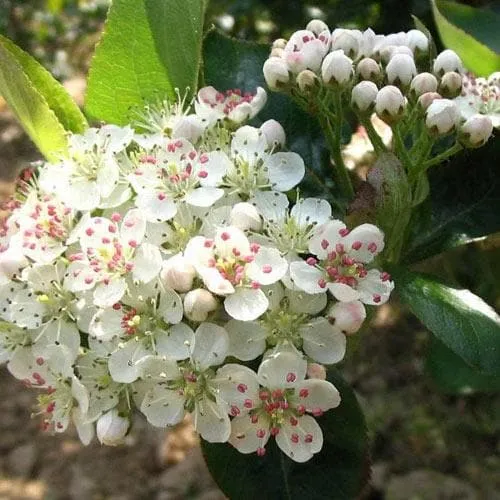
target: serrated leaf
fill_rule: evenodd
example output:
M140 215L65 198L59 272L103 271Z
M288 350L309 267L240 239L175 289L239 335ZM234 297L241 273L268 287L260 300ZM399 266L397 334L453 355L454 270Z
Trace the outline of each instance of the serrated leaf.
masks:
M8 51L21 67L26 75L38 92L46 101L51 110L52 110L63 127L68 131L75 133L82 133L88 126L87 122L82 112L63 86L42 66L32 57L21 49L10 40L0 35L0 44L4 50Z
M500 23L500 16L487 9L480 9L444 0L432 0L432 5L434 16L438 30L444 45L458 53L467 69L480 76L486 76L500 69L500 40L498 36L498 27Z
M324 444L322 450L306 463L297 463L285 456L271 439L266 447L268 453L263 457L259 457L255 454L243 455L227 443L215 444L202 441L202 450L211 474L225 494L231 499L246 500L286 500L297 499L320 500L351 500L357 497L369 477L368 468L369 464L366 431L364 418L353 391L335 369L328 372L328 378L338 389L342 398L341 406L327 412L318 420L324 435Z
M317 120L299 108L288 96L268 90L268 101L264 109L259 113L257 125L268 119L275 119L284 127L287 137L287 148L301 155L308 169L306 176L301 184L301 193L306 196L321 196L331 202L338 201L338 194L333 178L333 170L329 161L329 154L321 128ZM262 68L271 48L267 45L232 39L213 30L206 37L204 43L204 75L205 85L212 85L221 90L232 88L240 88L247 91L253 91L259 86L266 88Z
M427 350L425 362L425 370L439 390L447 394L471 394L477 392L493 392L500 391L500 377L485 375L474 370L435 337L431 335L431 340Z
M94 118L123 126L130 121L130 108L140 106L146 101L161 97L176 100L175 87L183 94L188 87L195 92L201 60L201 49L203 29L204 2L197 0L114 0L110 8L102 40L97 47L91 67L86 98L86 110Z
M497 170L497 160L500 155L500 141L493 136L485 147L475 150L466 150L430 172L430 196L420 208L419 215L411 222L412 233L403 260L408 263L419 261L453 247L462 245L500 230L500 178Z
M47 101L35 87L23 68L10 51L5 48L4 44L0 42L0 93L16 116L22 126L44 156L49 160L55 160L67 151L67 141L66 132L55 114L51 109Z
M395 287L401 299L428 329L451 350L475 370L487 375L500 375L500 316L487 304L480 297L465 289L456 289L445 285L423 274L413 273L400 268L391 269L395 282Z

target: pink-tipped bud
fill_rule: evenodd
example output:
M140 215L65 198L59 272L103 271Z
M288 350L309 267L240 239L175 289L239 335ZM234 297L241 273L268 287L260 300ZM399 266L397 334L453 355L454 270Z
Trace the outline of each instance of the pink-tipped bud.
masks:
M332 324L341 331L346 334L352 334L357 332L362 325L366 317L366 311L364 305L359 301L353 301L351 302L339 302L335 304L328 310L327 317Z

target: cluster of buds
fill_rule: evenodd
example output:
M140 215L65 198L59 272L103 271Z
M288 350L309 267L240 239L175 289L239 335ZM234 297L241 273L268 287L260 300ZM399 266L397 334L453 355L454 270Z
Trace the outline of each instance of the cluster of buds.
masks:
M229 442L242 452L262 454L271 435L285 454L301 463L320 451L324 437L315 417L339 405L342 395L325 379L322 364L338 363L344 357L347 336L361 328L367 308L387 302L393 286L389 275L375 268L374 258L384 248L384 236L377 227L367 223L351 230L333 216L330 204L318 198L299 198L291 207L286 192L298 186L306 171L301 156L285 150L285 130L270 119L258 129L244 124L265 104L266 92L244 93L235 90L222 93L210 87L200 90L192 113L183 103L150 105L136 121L136 129L108 125L71 137L68 157L40 165L35 175L23 181L2 224L0 260L0 359L14 376L40 392L39 407L44 429L62 433L72 421L85 444L95 436L105 445L119 444L128 431L134 406L155 426L176 425L190 412L196 429L207 442ZM244 364L254 359L260 362L256 372ZM331 38L317 39L328 49Z

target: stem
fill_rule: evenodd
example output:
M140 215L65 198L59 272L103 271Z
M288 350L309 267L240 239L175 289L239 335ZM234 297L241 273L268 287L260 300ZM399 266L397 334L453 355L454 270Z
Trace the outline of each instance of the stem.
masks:
M401 134L400 126L396 124L393 128L393 132L395 141L395 148L398 154L397 155L402 161L403 165L405 168L406 172L410 172L412 169L412 162L409 154L404 142L403 138Z
M432 166L440 163L460 151L463 147L461 144L457 142L452 147L428 161L423 163L420 168L423 173L425 171Z
M372 144L377 155L387 152L388 150L378 133L376 131L369 117L365 118L361 118L361 123L364 127Z

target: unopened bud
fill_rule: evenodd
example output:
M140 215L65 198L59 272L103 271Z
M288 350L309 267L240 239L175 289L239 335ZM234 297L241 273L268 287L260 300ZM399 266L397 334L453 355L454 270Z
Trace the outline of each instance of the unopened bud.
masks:
M375 83L371 81L365 80L357 84L352 90L351 99L351 103L354 109L363 114L367 113L371 113L375 104L375 100L378 93L378 89Z
M444 74L441 79L439 86L439 91L444 97L452 99L460 95L462 88L462 77L459 73L452 71Z
M263 71L264 77L268 86L272 89L278 89L288 84L290 77L288 67L284 59L276 57L271 57L265 61L263 67Z
M343 50L344 54L349 57L353 59L357 57L359 50L359 42L355 34L351 30L338 28L332 34L331 49L332 51L339 50Z
M404 54L413 57L413 52L408 46L404 45L387 45L380 50L380 56L381 60L384 64L388 64L393 57L398 54Z
M167 287L180 292L188 292L192 287L193 281L196 275L196 272L194 268L180 252L164 262L160 274L160 278Z
M289 70L295 75L306 69L314 71L319 71L324 56L328 50L330 38L329 32L323 34L318 37L310 31L306 30L299 30L292 35L284 50L285 52L284 57Z
M413 96L417 98L421 96L426 93L433 92L437 92L438 83L437 78L432 74L427 72L423 72L416 75L411 82L410 89Z
M454 72L463 73L464 70L462 62L459 56L452 50L446 49L437 56L434 62L433 67L433 71L437 76L441 76L448 72Z
M307 368L307 377L309 378L322 380L326 380L326 370L324 366L318 363L308 363Z
M337 50L332 52L331 52L325 57L321 68L322 78L326 84L344 86L349 83L353 76L353 62L350 58L346 56L342 50Z
M271 52L269 57L276 57L283 58L284 56L284 49L282 48L272 48Z
M230 214L230 224L244 231L248 230L257 231L261 230L262 223L260 215L255 206L247 202L241 202L234 205Z
M494 85L500 88L500 71L499 71L492 73L488 78L487 80L489 85Z
M426 112L426 126L434 135L443 135L452 132L459 123L461 118L460 112L456 104L452 101L448 99L436 99L431 103Z
M209 313L217 309L218 303L214 296L207 290L203 289L196 289L187 293L184 298L184 313L187 318L193 321L200 322L205 321L207 318Z
M109 446L116 446L122 443L124 438L126 435L130 425L129 419L121 416L116 408L115 408L105 413L97 420L96 431L97 436L100 443Z
M460 140L465 147L474 148L480 147L485 144L491 135L493 130L493 124L491 119L487 116L479 114L475 114L467 119L460 129L459 134Z
M273 49L276 48L284 49L287 43L287 40L282 38L281 38L273 41L272 46Z
M425 112L435 99L442 99L442 97L439 93L435 92L427 92L423 94L418 98L418 104L420 108Z
M417 72L416 66L413 57L406 54L398 53L391 58L386 68L387 79L389 83L406 89L410 84Z
M364 80L369 80L375 82L379 82L381 74L381 69L378 63L374 59L370 58L365 58L358 62L356 68L356 72L359 77Z
M280 123L273 119L269 119L263 123L260 127L260 131L264 134L266 141L269 147L283 147L286 142L286 135L284 130Z
M333 305L328 311L327 316L330 322L341 331L346 334L354 334L360 329L366 317L366 311L364 305L358 300L350 302L339 302Z
M313 32L317 37L325 31L329 33L329 29L327 25L321 20L317 19L313 19L307 24L306 29L307 30Z
M313 72L309 70L304 70L299 73L296 78L297 85L302 92L307 93L311 91L316 87L318 87L319 81L317 75Z
M429 49L429 41L426 35L422 32L418 30L414 29L407 32L407 44L410 49L414 52L427 53Z
M406 102L405 98L399 88L391 85L388 85L379 90L375 102L375 109L378 116L387 123L391 124L399 120L403 115L405 110Z

